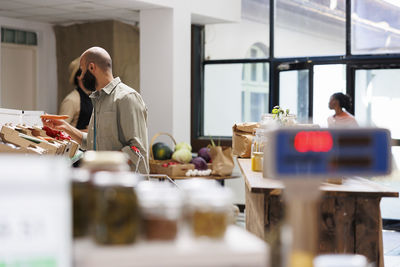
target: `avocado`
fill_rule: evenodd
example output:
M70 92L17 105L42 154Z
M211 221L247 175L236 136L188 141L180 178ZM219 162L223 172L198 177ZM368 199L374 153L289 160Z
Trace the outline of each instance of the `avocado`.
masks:
M152 149L155 161L156 160L166 160L171 159L172 154L173 152L169 146L164 143L160 142L153 144Z

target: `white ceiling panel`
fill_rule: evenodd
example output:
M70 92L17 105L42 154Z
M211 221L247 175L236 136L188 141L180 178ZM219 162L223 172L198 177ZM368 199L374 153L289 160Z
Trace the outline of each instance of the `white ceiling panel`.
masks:
M156 8L157 6L146 3L140 2L141 1L127 0L96 0L96 4L97 3L107 6L122 8L127 8L139 10L141 9Z
M0 0L0 16L15 18L22 18L27 20L52 23L53 24L59 24L105 20L113 19L117 20L126 21L133 24L139 21L139 10L144 9L157 7L156 5L145 3L139 0Z
M60 5L66 5L70 4L84 2L80 0L13 0L13 2L19 3L27 5L32 5L46 7L56 7Z
M26 16L26 14L23 14L16 11L5 10L1 10L0 8L0 16L16 18L20 18Z
M34 8L19 10L17 11L28 16L36 16L34 15L41 16L52 15L61 14L65 14L69 12L64 10L59 9L44 7L40 7L42 8Z
M81 3L66 4L68 5L61 4L57 7L60 9L71 11L85 11L89 12L94 11L99 11L104 10L115 9L115 6L111 7L109 6L105 6L101 4L90 2L79 2Z
M0 0L0 9L3 10L9 10L22 9L31 8L36 5L33 4L21 3L15 1L9 0Z

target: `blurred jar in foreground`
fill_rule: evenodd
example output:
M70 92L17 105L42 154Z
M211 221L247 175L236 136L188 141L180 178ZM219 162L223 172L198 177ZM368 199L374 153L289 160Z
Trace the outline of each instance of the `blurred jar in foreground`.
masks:
M108 245L129 244L135 242L138 236L140 229L140 214L138 200L134 188L141 179L141 176L130 172L97 172L94 177L94 197L95 203L93 227L93 237L97 244Z
M72 192L73 219L73 237L81 237L87 235L89 232L89 227L91 219L91 212L93 209L91 194L90 173L86 170L74 168L71 173L71 180L72 184L71 188Z
M369 267L368 262L365 256L361 255L349 254L328 254L324 255L316 256L313 262L314 267Z
M91 173L95 173L99 171L111 171L115 172L120 171L129 171L130 169L128 163L128 159L127 155L122 152L116 151L86 151L83 157L82 164L82 168L89 170Z
M168 182L144 181L139 184L137 188L138 195L142 212L143 220L144 235L147 240L161 240L163 241L174 240L178 234L179 224L182 214L182 195L180 191L170 183Z
M222 238L224 235L228 225L230 223L232 214L232 193L230 189L220 186L218 187L213 187L206 190L200 190L192 193L192 194L189 198L189 206L190 216L189 224L193 234L196 237L206 236L212 238Z

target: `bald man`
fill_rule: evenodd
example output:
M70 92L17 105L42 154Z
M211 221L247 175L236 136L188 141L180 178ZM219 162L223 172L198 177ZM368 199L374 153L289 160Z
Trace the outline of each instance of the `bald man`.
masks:
M147 108L139 93L128 86L122 83L119 77L114 78L112 71L112 61L110 56L107 51L99 47L92 47L85 51L80 58L80 67L82 71L80 78L85 88L93 92L90 96L93 104L93 111L88 128L88 133L83 133L65 121L49 120L42 120L44 125L57 129L65 131L86 150L103 150L124 151L130 156L133 170L138 169L140 173L148 173L148 146L147 123ZM137 154L132 151L132 146L137 147L144 158L141 161Z

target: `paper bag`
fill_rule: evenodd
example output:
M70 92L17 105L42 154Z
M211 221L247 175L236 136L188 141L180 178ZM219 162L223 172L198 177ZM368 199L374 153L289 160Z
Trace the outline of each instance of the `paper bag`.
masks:
M254 132L256 128L260 128L258 123L238 123L240 124L235 124L232 129L233 129L232 144L233 154L239 157L244 158L250 158L251 154L251 146Z
M221 176L228 176L232 174L232 171L234 167L234 163L232 155L232 151L231 147L225 147L218 146L214 147L210 147L210 153L212 161L212 175Z

